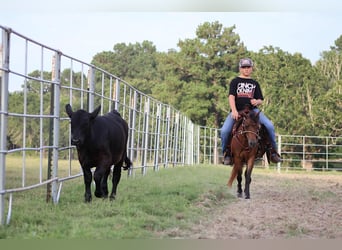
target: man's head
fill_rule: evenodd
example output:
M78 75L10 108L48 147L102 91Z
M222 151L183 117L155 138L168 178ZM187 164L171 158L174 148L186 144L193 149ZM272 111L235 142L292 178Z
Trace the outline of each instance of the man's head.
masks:
M249 58L244 58L240 60L239 64L239 68L246 68L253 67L253 61Z

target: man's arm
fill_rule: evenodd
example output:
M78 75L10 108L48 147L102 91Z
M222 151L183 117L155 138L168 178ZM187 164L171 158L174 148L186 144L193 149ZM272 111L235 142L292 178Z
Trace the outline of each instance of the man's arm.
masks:
M232 111L232 115L233 119L237 120L238 118L238 112L236 108L235 100L235 96L233 95L229 95L229 104Z

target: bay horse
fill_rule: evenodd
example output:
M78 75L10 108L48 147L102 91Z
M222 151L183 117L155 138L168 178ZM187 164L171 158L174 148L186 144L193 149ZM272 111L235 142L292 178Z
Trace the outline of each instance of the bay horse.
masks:
M251 176L254 165L254 162L258 154L259 147L260 133L262 127L259 121L259 117L260 111L257 113L247 107L243 111L239 112L239 119L235 123L233 129L233 133L230 146L231 146L231 150L233 162L233 168L229 179L227 184L230 188L234 180L237 179L237 187L238 197L242 197L242 175L244 164L246 164L245 177L245 187L244 191L246 199L250 199L250 190Z

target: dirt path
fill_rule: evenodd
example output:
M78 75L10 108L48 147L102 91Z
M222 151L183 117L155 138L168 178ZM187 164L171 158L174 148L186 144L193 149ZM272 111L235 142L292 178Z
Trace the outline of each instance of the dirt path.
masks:
M175 230L171 233L175 238L198 239L284 239L292 238L303 239L342 239L342 175L336 175L289 174L283 173L281 174L273 173L268 175L254 174L251 189L251 200L239 199L226 206L215 211L211 211L207 218L187 231L179 231ZM235 194L236 190L236 182L234 182L232 190L228 191Z

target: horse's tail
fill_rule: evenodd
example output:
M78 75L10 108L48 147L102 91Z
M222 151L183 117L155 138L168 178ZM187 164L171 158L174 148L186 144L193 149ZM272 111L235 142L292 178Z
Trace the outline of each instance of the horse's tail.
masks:
M232 187L232 184L235 179L237 175L237 171L238 172L235 166L234 165L229 179L227 185L228 187Z

